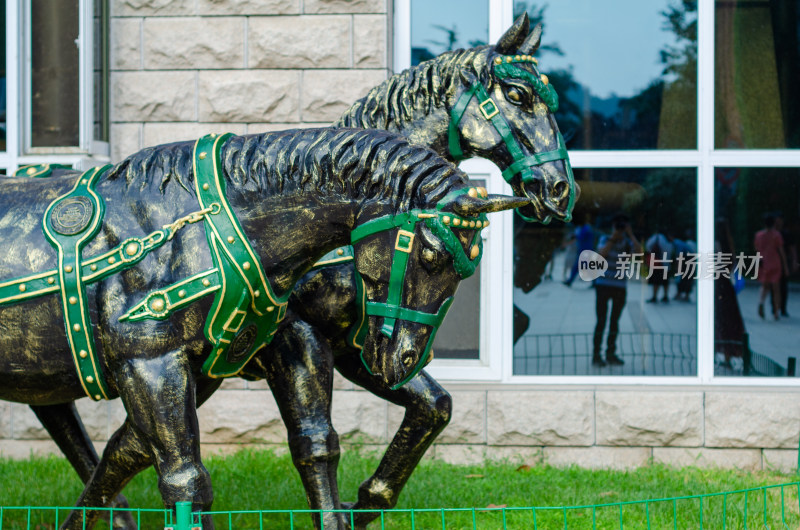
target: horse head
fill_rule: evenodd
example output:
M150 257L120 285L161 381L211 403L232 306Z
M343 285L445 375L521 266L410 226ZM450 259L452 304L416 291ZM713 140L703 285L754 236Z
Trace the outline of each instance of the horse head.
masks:
M558 108L558 97L547 76L539 72L537 59L531 56L539 48L542 30L539 24L530 33L527 14L523 14L495 45L478 49L479 53L464 52L471 65L460 69L461 86L452 100L448 135L450 154L456 161L464 158L462 146L475 155L491 160L499 166L515 194L527 197L530 203L517 210L525 220L547 223L553 218L569 221L579 190L572 173L564 143L553 114Z
M359 226L353 233L359 304L363 300L365 309L360 328L367 334L363 339L362 360L369 373L380 377L393 388L398 388L415 376L432 358L432 346L436 333L450 306L460 281L473 273L482 256L481 230L489 224L485 214L515 208L528 204L528 198L487 194L484 188L457 187L436 202L422 208L378 218Z

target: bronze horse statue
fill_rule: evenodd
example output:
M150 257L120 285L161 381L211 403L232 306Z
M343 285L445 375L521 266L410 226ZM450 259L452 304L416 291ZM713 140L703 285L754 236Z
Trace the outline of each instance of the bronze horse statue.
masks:
M483 155L505 169L524 159L536 177L523 180L519 169L508 179L517 193L540 193L519 212L546 222L549 217L568 218L575 192L565 152L550 160L540 155L558 151L560 139L551 112L555 110L544 76L540 76L530 56L538 47L541 33L538 27L529 35L527 17L521 17L495 46L449 53L389 79L349 109L336 125L388 129L433 146L448 159ZM335 263L304 276L289 301L289 312L275 342L257 356L243 371L250 376L267 378L279 404L290 435L290 446L313 508L332 510L340 508L335 477L339 451L337 437L330 423L331 366L356 383L406 409L406 417L375 474L362 484L356 509L391 508L420 458L450 418L450 395L422 370L403 387L394 389L369 374L358 359L359 350L346 342L349 329L359 318L355 273L349 256L334 256ZM33 408L86 482L98 459L71 404ZM491 70L500 58L530 73L502 78ZM499 118L486 111L488 95L476 98L477 82L493 94ZM376 517L372 514L356 513L358 527ZM93 499L107 498L114 487L107 484ZM501 119L510 126L511 138L503 130L491 121ZM198 394L199 402L210 394L212 390Z
M149 459L155 465L165 506L189 500L197 510L209 509L213 498L209 474L200 461L195 388L214 388L217 378L235 374L271 340L286 314L288 297L297 280L327 251L351 242L368 309L362 355L366 367L392 387L416 370L446 311L461 277L473 271L481 252L479 231L486 223L485 213L523 206L527 199L487 195L467 185L466 175L431 151L384 132L353 129L296 130L240 137L210 135L199 140L144 149L109 170L97 167L79 176L7 179L0 187L0 202L7 208L0 216L0 235L6 251L0 259L0 322L5 331L0 339L0 398L35 405L65 404L86 395L96 399L121 397L129 417L109 442L105 455L117 465L115 473L131 472L124 464ZM82 515L74 512L65 524L68 528L83 527Z

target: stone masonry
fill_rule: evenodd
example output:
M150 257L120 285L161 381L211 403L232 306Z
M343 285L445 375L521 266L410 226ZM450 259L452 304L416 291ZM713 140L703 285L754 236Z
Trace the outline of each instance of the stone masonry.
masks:
M660 462L676 466L691 465L759 470L763 469L796 470L800 425L799 392L747 388L737 389L691 390L680 388L590 389L544 389L497 385L450 385L454 407L452 420L425 457L456 463L478 463L484 460L506 460L516 463L545 463L558 466L577 465L593 468L629 468ZM286 433L275 402L265 384L230 380L199 411L203 449L208 453L228 452L243 448L268 448L286 451ZM333 421L345 450L354 447L382 451L402 421L403 410L382 400L337 376L333 400ZM27 406L0 402L0 456L19 458L58 451ZM99 450L125 417L119 400L101 403L79 400L78 407Z

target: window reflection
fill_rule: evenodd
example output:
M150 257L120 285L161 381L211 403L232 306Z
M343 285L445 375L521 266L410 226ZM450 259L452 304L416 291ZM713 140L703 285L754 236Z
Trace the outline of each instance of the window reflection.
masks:
M489 11L488 0L472 0L466 3L458 0L438 0L434 2L419 0L411 0L411 62L412 66L433 58L446 51L483 45L488 43L488 31Z
M717 148L800 148L800 104L797 95L800 90L800 0L795 0L717 0L715 12L716 35L715 52L715 143Z
M734 376L792 376L795 372L800 310L800 267L797 248L800 235L800 168L717 168L715 172L715 212L717 216L715 239L719 251L746 257L755 256L757 249L762 255L757 271L752 267L739 267L741 274L736 273L736 264L731 265L732 277L715 279L715 375Z
M631 0L600 2L592 0L563 0L558 2L515 2L515 17L526 10L534 23L542 22L544 26L543 44L538 53L542 70L547 73L559 94L560 109L556 116L569 149L680 149L696 147L696 111L697 7L694 1L661 0L654 2Z
M696 278L699 271L692 272L687 262L696 252L696 170L683 168L657 169L587 169L574 171L583 191L574 211L575 224L567 226L556 224L545 226L517 221L515 238L514 345L514 375L638 375L689 376L697 373L696 308ZM607 272L591 282L584 278L592 272L587 260L578 258L584 249L604 254L609 271L621 271L621 278Z

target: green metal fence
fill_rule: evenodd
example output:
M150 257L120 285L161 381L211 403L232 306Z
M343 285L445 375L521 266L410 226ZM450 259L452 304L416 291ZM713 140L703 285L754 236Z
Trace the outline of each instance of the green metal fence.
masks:
M709 494L580 506L456 508L397 509L382 511L378 519L370 528L391 529L535 529L685 529L762 529L796 529L800 527L800 481L785 484ZM176 511L129 509L140 529L167 528L174 530L199 530L201 515L212 515L217 529L299 529L312 528L311 514L321 515L319 510L261 510L218 512L191 512L190 503L179 503ZM0 507L0 530L32 530L57 528L72 509L62 507ZM103 509L111 515L121 510ZM96 528L107 528L107 523L101 522ZM353 517L353 512L346 511L347 517Z

